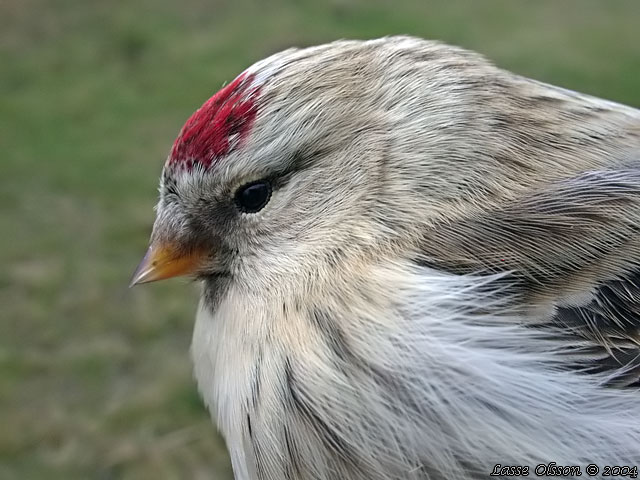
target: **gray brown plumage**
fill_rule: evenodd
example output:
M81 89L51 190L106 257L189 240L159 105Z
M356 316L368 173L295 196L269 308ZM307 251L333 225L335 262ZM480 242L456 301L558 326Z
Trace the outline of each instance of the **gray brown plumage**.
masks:
M640 336L640 111L527 79L499 69L470 51L408 37L392 37L365 42L342 41L316 47L282 52L255 64L212 98L190 118L177 139L164 170L150 251L134 277L135 283L188 273L202 281L203 291L192 347L198 386L228 444L237 479L485 479L496 464L533 466L550 462L585 467L588 463L634 465L640 462Z

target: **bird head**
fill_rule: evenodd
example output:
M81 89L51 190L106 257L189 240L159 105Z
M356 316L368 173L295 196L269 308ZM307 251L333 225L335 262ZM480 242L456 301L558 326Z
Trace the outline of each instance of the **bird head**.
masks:
M294 276L315 275L324 268L334 267L350 252L366 250L381 242L380 220L387 126L372 89L376 80L365 57L354 56L352 50L345 49L337 62L333 52L325 48L285 51L251 67L214 95L187 120L172 148L161 177L159 203L148 252L135 274L132 283L142 283L182 275L211 280L229 278L245 283L261 281L266 285L277 285Z
M408 37L394 37L365 42L342 41L311 48L285 50L253 65L214 95L188 119L175 142L162 172L159 201L149 251L133 277L134 284L187 274L206 280L230 279L260 288L286 287L306 279L334 281L351 261L351 269L366 256L378 258L382 251L410 252L427 226L439 220L450 221L459 212L490 203L490 198L530 178L518 174L517 163L504 165L502 147L512 153L520 147L493 127L501 105L502 73L477 55L457 48Z

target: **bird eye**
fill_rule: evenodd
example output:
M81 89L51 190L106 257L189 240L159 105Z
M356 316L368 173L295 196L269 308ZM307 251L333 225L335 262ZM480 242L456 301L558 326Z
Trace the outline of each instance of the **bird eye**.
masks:
M238 189L235 194L235 202L240 210L245 213L256 213L266 206L271 196L272 190L271 184L265 180L261 180L246 184Z

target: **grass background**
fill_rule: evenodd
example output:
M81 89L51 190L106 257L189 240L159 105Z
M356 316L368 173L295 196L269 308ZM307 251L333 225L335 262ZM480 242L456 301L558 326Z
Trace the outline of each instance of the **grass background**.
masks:
M225 448L210 423L192 381L188 352L196 300L195 288L177 280L128 291L126 282L145 248L153 217L157 178L172 141L187 116L223 84L253 62L284 47L309 45L343 37L366 38L395 33L407 33L443 40L480 51L504 67L538 79L640 107L640 3L636 0L517 0L465 1L455 0L387 2L371 0L292 1L120 0L0 0L0 479L231 479Z

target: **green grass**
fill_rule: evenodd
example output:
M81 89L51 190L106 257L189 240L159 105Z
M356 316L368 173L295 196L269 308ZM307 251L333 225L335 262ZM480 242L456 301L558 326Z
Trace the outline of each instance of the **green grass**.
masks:
M480 51L504 67L542 80L640 107L640 65L640 3L636 0L421 1L387 2L366 0L292 1L153 0L100 2L96 0L4 0L0 5L0 265L0 479L134 479L231 478L225 449L210 423L192 381L188 352L196 300L194 288L178 281L127 290L127 280L145 248L152 221L157 178L173 138L188 115L223 84L253 62L286 46L314 44L338 38L363 38L395 33L407 33L444 40Z

